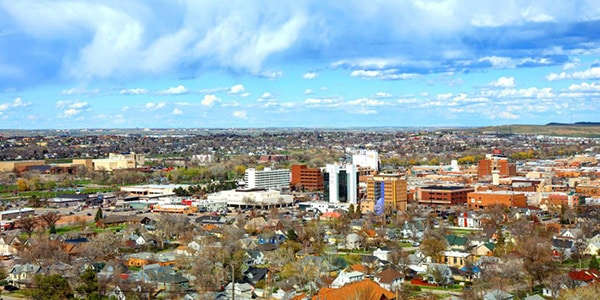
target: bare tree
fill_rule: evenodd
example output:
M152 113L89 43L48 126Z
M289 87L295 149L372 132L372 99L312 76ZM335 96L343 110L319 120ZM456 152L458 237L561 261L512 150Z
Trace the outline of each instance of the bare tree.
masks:
M21 256L24 261L27 262L39 265L44 272L48 272L48 268L55 263L60 262L67 263L69 259L68 253L64 250L59 241L49 239L48 235L40 235L42 236L37 236L31 239L28 246L22 251Z
M440 254L448 248L448 244L445 238L439 234L436 234L430 231L423 239L421 243L420 248L424 255L431 257L434 260L436 260Z
M97 261L99 260L106 261L118 256L119 254L119 246L122 241L118 236L111 232L101 232L92 238L83 246L82 253L81 257L91 261Z
M17 227L27 234L30 239L32 235L39 223L39 220L35 217L29 216L31 217L23 217L19 219L15 222Z
M54 228L56 224L61 217L57 212L48 212L46 213L39 216L39 217L42 223L43 222L47 227L48 228Z

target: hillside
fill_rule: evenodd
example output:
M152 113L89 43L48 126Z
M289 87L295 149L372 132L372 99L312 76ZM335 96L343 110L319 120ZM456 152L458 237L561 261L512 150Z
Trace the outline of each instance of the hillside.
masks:
M507 133L530 135L546 135L557 136L580 137L600 137L600 124L596 123L572 124L565 124L551 123L546 125L507 125L497 126L481 127L476 129L477 132L492 132Z

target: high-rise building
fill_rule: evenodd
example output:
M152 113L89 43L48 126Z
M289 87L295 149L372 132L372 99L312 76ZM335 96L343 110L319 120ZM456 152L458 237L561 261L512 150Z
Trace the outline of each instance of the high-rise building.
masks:
M374 213L378 215L391 211L406 211L407 203L407 181L397 174L380 174L367 178L367 197L361 203L361 213Z
M293 189L298 189L312 191L323 191L324 185L323 173L321 169L317 168L309 168L305 165L291 165L291 174L290 187Z
M500 177L505 177L516 176L516 168L515 164L509 162L507 157L500 154L487 154L485 159L480 160L478 163L478 174L479 180L496 174Z
M340 166L336 164L326 164L324 175L324 195L326 201L334 203L342 203L357 204L358 182L358 175L356 167L351 164Z
M474 188L470 187L460 186L426 186L424 187L417 187L417 197L419 204L432 206L435 205L463 205L467 203L467 193L474 192Z
M361 149L355 151L352 155L352 163L354 166L367 167L371 168L374 172L379 170L379 158L377 150L369 150Z
M274 170L270 168L266 168L262 171L258 171L254 168L250 168L246 170L244 178L246 184L246 188L251 189L259 188L268 189L277 189L277 190L289 188L290 184L290 171L286 169L280 169Z

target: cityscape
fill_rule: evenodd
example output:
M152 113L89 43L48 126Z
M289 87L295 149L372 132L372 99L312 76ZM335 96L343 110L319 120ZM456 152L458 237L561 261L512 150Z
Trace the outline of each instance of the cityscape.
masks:
M88 0L0 0L0 300L33 299L147 300L151 299L214 300L272 299L291 300L482 300L598 299L600 294L600 22L600 6L593 0L555 2L418 0L353 1L161 0L96 1Z

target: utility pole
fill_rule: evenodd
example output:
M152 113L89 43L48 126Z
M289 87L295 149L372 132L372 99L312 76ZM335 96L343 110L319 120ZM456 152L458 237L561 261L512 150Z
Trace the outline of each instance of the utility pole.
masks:
M235 277L234 266L235 265L231 264L232 274L231 273L232 285L232 300L235 300Z

